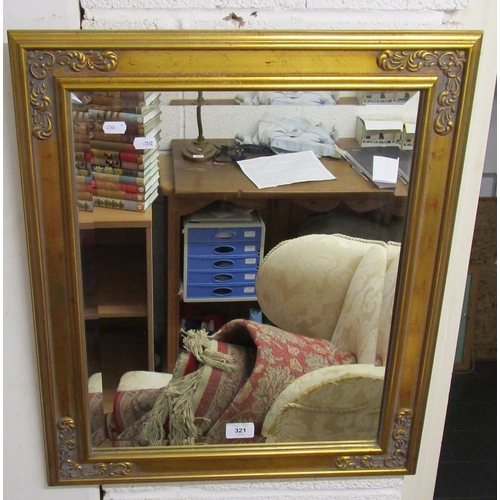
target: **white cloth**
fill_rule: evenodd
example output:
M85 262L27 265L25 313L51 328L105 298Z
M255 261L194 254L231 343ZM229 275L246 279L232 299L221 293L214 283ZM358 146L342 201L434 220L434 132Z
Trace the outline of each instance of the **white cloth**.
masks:
M294 118L278 118L270 114L265 114L262 120L259 122L257 134L251 139L247 136L236 135L236 143L251 143L270 147L276 153L300 152L305 151L313 151L318 157L323 156L328 156L336 158L341 158L341 152L337 147L334 141L338 139L338 133L334 127L329 131L320 124L316 125L312 125L308 120L302 117Z
M321 91L265 91L258 92L253 95L249 93L237 94L235 100L237 104L246 105L296 105L301 106L336 105L337 92Z

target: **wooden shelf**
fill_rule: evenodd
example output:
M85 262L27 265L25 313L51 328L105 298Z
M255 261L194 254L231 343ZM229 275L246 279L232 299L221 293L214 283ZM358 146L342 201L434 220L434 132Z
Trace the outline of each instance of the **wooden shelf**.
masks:
M82 247L82 271L86 285L84 316L85 320L110 321L118 325L136 318L140 321L142 326L137 329L137 335L142 335L147 330L147 341L141 342L144 352L129 354L147 357L147 363L142 365L144 369L154 370L153 293L152 264L152 206L145 213L96 207L93 212L78 212L78 221L82 239L88 236L88 240Z

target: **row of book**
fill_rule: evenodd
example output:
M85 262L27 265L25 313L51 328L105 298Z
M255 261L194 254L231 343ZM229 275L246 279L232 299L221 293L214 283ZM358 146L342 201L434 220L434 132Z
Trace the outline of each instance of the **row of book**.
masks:
M160 92L97 92L72 94L72 115L75 173L78 210L92 211L94 207L99 207L144 212L158 196L159 178L159 145L161 130Z

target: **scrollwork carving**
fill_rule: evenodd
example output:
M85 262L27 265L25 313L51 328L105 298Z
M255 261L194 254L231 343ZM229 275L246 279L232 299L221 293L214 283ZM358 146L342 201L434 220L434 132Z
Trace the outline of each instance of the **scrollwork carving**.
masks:
M384 469L382 468L393 469L400 469L405 467L406 461L406 456L411 427L412 413L410 409L405 408L400 410L396 417L392 434L394 445L394 450L391 454L376 456L369 455L343 456L336 460L335 466L340 470Z
M438 103L437 116L434 122L434 128L437 133L441 135L446 135L451 132L454 127L454 117L457 111L457 107L466 59L464 51L436 51L420 50L412 52L387 50L382 52L378 55L377 62L380 68L388 71L392 71L396 70L400 71L407 70L413 72L420 71L422 68L436 66L443 72L447 79L444 90L440 92L437 99Z
M32 132L35 137L42 140L49 138L53 133L52 120L52 99L47 94L47 87L44 81L55 65L67 66L73 71L78 72L88 69L108 72L113 70L117 67L118 61L116 54L110 51L94 51L82 52L70 50L65 51L57 51L53 53L48 51L31 51L27 53L27 61L29 76L29 99L33 110L32 115L33 126Z
M84 465L79 464L75 461L73 456L76 445L75 432L75 425L73 419L66 417L59 420L57 425L59 446L60 478L67 479L101 477L113 477L129 475L132 471L132 464L129 462L105 463L86 464Z

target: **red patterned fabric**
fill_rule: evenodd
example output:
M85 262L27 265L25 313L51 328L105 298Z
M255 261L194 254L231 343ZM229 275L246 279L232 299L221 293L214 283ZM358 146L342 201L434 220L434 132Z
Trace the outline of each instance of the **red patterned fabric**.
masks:
M228 371L199 362L192 353L180 353L171 382L180 380L197 371L202 371L198 386L189 395L194 412L197 435L192 436L193 442L211 444L253 442L260 442L264 440L261 434L262 425L268 411L276 398L292 381L308 372L327 366L357 363L354 355L336 350L328 341L306 337L284 331L279 328L246 320L235 320L228 323L211 338L211 348L219 353L228 355L236 368ZM118 392L115 397L113 412L105 416L106 439L112 442L113 446L145 446L149 444L141 439L143 424L149 420L155 403L165 388L123 391ZM251 439L227 439L225 435L226 423L254 422L255 428L255 437ZM169 438L171 414L162 425L166 435L162 445L174 444ZM98 446L103 440L102 432L96 424L94 445ZM97 411L94 416L97 423L103 420Z
M235 320L226 324L212 339L221 342L255 348L255 363L251 375L235 396L227 409L199 442L210 444L249 442L262 442L261 429L265 416L276 398L292 381L306 373L327 366L357 363L354 355L336 350L328 341L310 338L286 332L276 327L245 320ZM248 440L226 439L225 434L226 423L254 422L255 427L255 438Z

